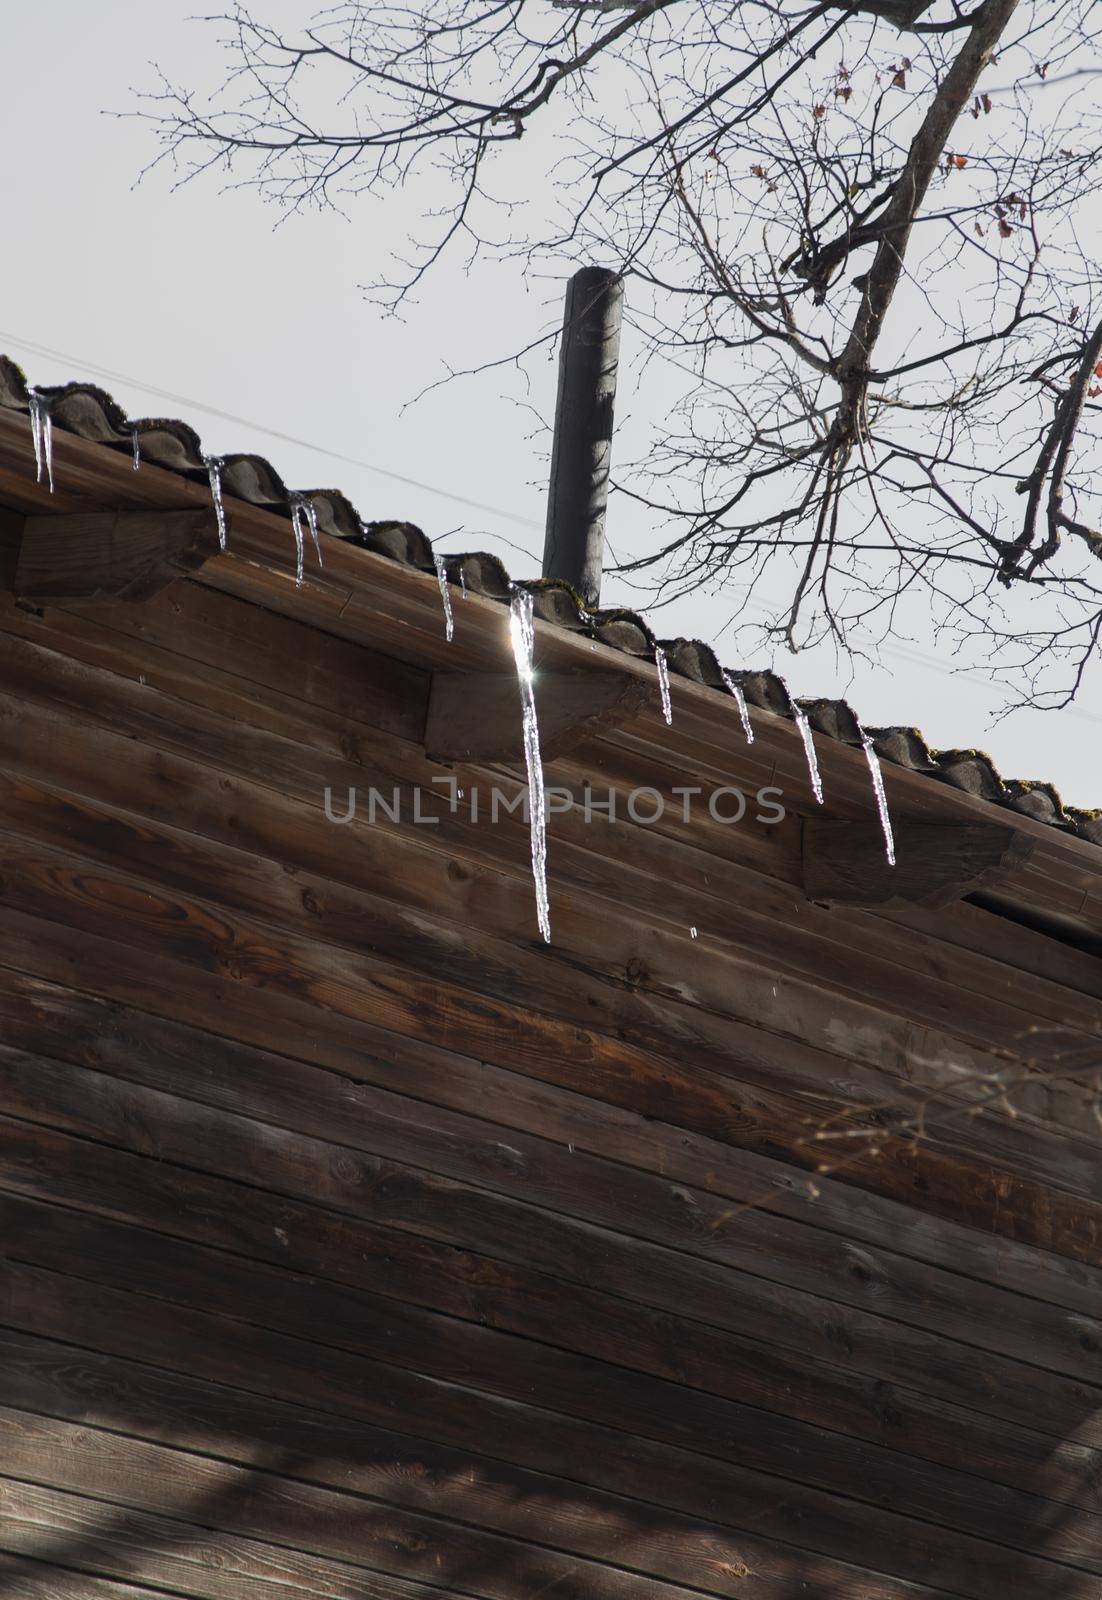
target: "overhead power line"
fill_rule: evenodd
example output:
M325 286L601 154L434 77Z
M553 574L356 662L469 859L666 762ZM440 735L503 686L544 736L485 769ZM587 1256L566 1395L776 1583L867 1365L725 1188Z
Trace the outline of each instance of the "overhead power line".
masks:
M446 499L457 505L489 514L515 524L543 532L543 523L382 467L375 463L354 457L210 405L206 402L158 387L140 379L0 330L0 341L31 353L72 364L78 370L114 383L124 384L190 411L200 411L209 416L258 431L273 439L300 447L344 464L372 472L396 482Z

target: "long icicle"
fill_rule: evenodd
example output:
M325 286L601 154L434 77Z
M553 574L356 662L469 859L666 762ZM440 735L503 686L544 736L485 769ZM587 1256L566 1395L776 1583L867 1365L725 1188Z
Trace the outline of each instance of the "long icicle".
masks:
M136 426L131 429L132 438L133 468L136 471L140 470L141 464L140 434Z
M437 552L433 552L433 558L442 604L445 623L445 630L447 642L451 643L454 635L454 620L446 568L445 558Z
M858 722L858 729L870 774L885 844L885 851L888 864L894 867L896 862L894 836L880 761L871 738Z
M225 551L227 547L227 531L222 489L222 478L223 458L216 456L204 457L204 463L207 467L212 499L216 516L220 549Z
M751 745L754 741L754 735L750 720L749 711L743 690L732 678L726 670L721 669L721 673L724 683L734 699L739 713L743 731L747 744Z
M54 483L52 461L52 421L47 400L33 387L28 394L29 409L36 464L36 481L41 481L45 470L50 493L54 493Z
M660 697L662 710L665 722L670 725L673 719L668 667L666 654L662 647L655 645L655 663L657 671Z
M527 773L532 867L539 928L544 940L549 943L551 938L547 876L546 807L533 677L534 630L532 594L518 587L513 589L510 604L510 636L520 689L523 714L523 739Z
M812 731L808 718L796 700L784 679L780 678L780 682L788 699L793 718L801 737L808 767L810 783L815 800L821 806L824 802L822 783L814 744Z

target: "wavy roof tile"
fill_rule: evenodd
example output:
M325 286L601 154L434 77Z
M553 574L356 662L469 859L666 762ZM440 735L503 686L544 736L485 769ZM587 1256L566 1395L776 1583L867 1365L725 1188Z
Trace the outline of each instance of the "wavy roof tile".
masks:
M513 580L497 556L476 552L447 556L444 566L448 580L470 591L505 602L518 581L533 593L535 614L545 621L580 632L623 653L654 660L657 648L664 650L670 671L729 696L728 678L739 685L748 704L791 719L796 708L782 679L772 672L722 666L710 645L696 639L657 639L643 617L623 608L587 612L568 586L557 582ZM821 698L796 701L817 733L855 747L869 734L879 758L1102 846L1102 812L1064 806L1054 785L1043 781L1003 778L988 756L978 750L934 750L917 729L904 727L863 728L846 700ZM78 382L32 388L18 364L0 354L0 407L29 414L33 396L43 404L55 427L116 450L140 453L140 458L199 482L207 479L210 466L194 428L176 419L130 418L110 395L96 385ZM265 457L242 452L217 458L224 493L291 518L291 499L312 503L320 533L373 551L426 572L434 571L433 547L420 528L404 522L364 522L347 496L335 489L292 491Z

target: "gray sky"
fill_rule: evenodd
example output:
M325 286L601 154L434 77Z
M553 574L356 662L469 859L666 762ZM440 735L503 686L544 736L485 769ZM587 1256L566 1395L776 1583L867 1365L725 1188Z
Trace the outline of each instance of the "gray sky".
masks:
M403 411L403 405L445 373L521 347L558 318L563 285L550 279L527 282L520 267L486 265L467 275L459 258L452 259L401 321L383 317L362 293L417 222L413 195L351 209L347 218L315 213L285 220L247 192L226 193L211 179L171 191L171 172L161 168L133 187L155 146L144 124L103 114L137 105L131 90L153 86L152 60L183 82L211 84L217 71L212 30L187 20L195 0L41 0L37 6L6 7L0 81L7 133L0 155L6 293L0 315L0 344L39 384L84 377L102 383L131 414L178 415L197 428L208 451L255 450L267 455L290 485L342 487L366 519L391 516L418 522L433 539L456 530L442 548L496 550L516 577L535 574L541 549L548 420L554 404L555 366L551 353L529 363L530 384L508 368L447 385ZM798 695L845 695L866 724L916 724L936 747L977 746L989 752L1006 776L1051 779L1071 804L1102 805L1101 715L1089 698L1065 713L1018 712L996 722L1005 694L978 678L962 676L920 628L869 663L838 662L827 651L766 661L729 622L730 598L697 594L651 616L658 632L708 638L729 665L775 665ZM627 502L613 500L608 534L620 552L652 538ZM633 402L630 337L617 411L632 445L645 422ZM311 0L256 0L259 14L305 18ZM639 605L638 595L607 581L603 601Z

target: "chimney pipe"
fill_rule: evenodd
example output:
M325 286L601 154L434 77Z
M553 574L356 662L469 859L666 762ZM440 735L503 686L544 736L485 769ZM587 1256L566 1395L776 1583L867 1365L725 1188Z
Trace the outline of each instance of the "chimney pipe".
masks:
M560 350L559 381L548 498L542 576L566 581L576 590L589 609L599 605L623 291L623 279L609 268L587 267L576 272L568 285Z

